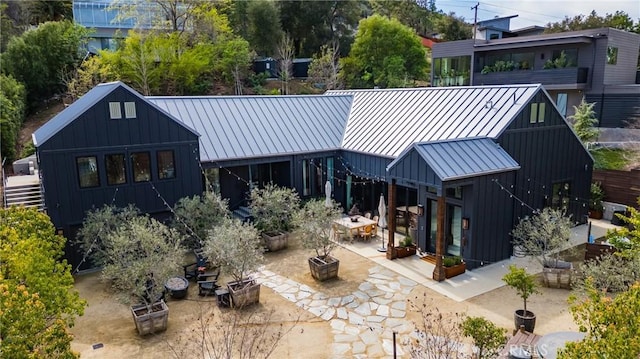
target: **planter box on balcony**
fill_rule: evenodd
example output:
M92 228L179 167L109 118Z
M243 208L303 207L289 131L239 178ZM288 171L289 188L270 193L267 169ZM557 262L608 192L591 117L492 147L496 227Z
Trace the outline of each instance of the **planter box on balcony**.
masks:
M484 74L480 73L474 73L473 85L492 85L515 84L541 83L546 85L575 84L583 84L587 82L588 76L588 68L567 67L569 68L532 70L520 70L496 72L492 72Z

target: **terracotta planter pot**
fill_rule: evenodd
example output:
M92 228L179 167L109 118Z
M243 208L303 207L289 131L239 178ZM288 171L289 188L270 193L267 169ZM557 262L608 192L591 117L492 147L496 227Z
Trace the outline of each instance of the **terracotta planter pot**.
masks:
M139 304L131 307L131 309L134 321L139 334L142 335L152 334L166 330L168 321L169 309L164 301L154 303L151 307L151 312L145 304Z
M395 247L395 248L397 252L397 258L401 258L410 256L416 254L417 247L415 246L409 246L405 247Z
M269 232L261 234L265 248L270 252L274 252L286 248L288 244L289 233L283 232Z
M246 279L240 282L236 281L228 282L227 287L231 298L232 306L236 308L241 308L259 302L260 292L260 285L251 279Z
M312 257L308 259L308 261L312 277L317 280L322 281L333 278L335 278L338 276L339 264L339 260L330 256L325 257Z
M596 219L602 219L603 217L603 211L599 210L590 210L589 213L589 218Z

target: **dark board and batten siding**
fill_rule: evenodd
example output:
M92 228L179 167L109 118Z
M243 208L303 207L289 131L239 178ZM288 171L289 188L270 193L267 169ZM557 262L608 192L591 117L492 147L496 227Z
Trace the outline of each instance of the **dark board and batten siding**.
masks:
M360 153L349 151L341 151L339 155L341 159L337 159L337 163L341 162L348 168L350 172L363 178L376 179L386 179L386 167L392 162L392 158L386 158L373 155Z
M432 168L425 163L425 161L415 149L411 149L408 153L399 160L389 171L389 177L396 179L396 184L415 188L417 183L438 187L442 184L438 176Z
M531 105L525 107L512 123L498 139L499 144L520 164L521 170L517 171L514 187L509 189L520 200L525 203L516 203L514 221L532 212L529 207L540 209L551 204L552 184L565 181L569 181L571 185L569 209L573 221L583 223L588 212L588 200L590 191L591 173L593 166L593 160L584 149L582 144L562 118L553 108L551 102L540 92L532 102L545 102L545 121L541 123L530 124L530 117Z
M637 119L640 118L640 86L638 86L638 93L634 94L617 94L609 93L590 95L585 96L586 103L595 103L594 109L599 127L614 128L623 128L628 127L631 122L638 121Z
M198 136L124 88L119 86L37 147L45 192L46 205L54 225L60 229L81 223L87 210L114 202L118 207L132 203L148 214L168 211L162 199L172 206L181 197L202 193L202 175L199 168ZM75 159L81 156L96 156L100 181L100 186L91 188L80 188ZM151 181L163 198L159 198L149 182L133 182L130 156L132 152L149 152L151 163ZM126 184L109 186L106 179L105 158L109 154L125 154ZM163 150L174 150L175 179L158 180L156 152ZM131 119L110 119L109 102L135 102L136 117Z

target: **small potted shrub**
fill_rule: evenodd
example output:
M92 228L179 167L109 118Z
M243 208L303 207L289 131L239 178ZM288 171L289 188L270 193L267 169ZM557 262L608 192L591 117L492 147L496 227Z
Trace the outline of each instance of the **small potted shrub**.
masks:
M257 229L250 223L244 223L237 219L227 218L219 225L210 231L205 239L204 251L214 265L220 266L221 272L230 275L233 279L227 285L234 307L241 308L248 305L259 302L260 285L250 278L250 273L255 272L263 262L262 243Z
M445 272L445 278L450 278L461 274L466 271L466 265L460 256L445 256L443 259L443 264Z
M409 257L407 256L415 255L417 250L416 246L413 242L413 240L411 236L406 236L400 244L400 246L396 247L397 257L398 258Z
M533 294L539 293L535 279L533 275L528 274L524 268L520 268L514 265L509 265L509 272L503 276L502 280L509 286L515 289L518 295L523 299L524 309L519 309L514 312L514 320L515 328L519 329L522 324L527 332L533 332L535 327L536 318L535 314L527 309L527 299Z
M165 290L164 286L168 279L174 277L181 270L182 249L181 245L183 238L178 232L155 220L146 215L141 215L133 206L121 209L105 205L103 208L89 212L79 233L83 249L91 253L94 264L102 266L102 279L110 282L120 302L130 305L136 327L140 335L150 334L165 330L167 326L169 310L163 299Z
M250 200L250 206L255 226L261 234L266 249L271 252L280 250L286 248L288 244L289 233L292 228L292 221L293 213L299 209L300 203L299 197L296 190L278 186L273 184L269 184L263 188L255 188L251 191Z
M314 250L316 255L307 259L313 278L321 281L337 277L339 266L339 260L331 256L331 253L337 244L331 238L331 230L333 222L341 217L342 210L332 199L331 206L327 207L324 200L312 199L305 203L302 209L294 215L294 221L298 234L305 248Z
M572 223L569 217L565 216L562 210L547 208L521 220L512 232L513 239L512 244L522 253L533 257L542 265L545 285L549 287L564 288L570 288L573 269L572 263L561 260L559 256L560 251L568 246Z
M591 185L589 207L589 217L595 219L603 219L603 212L604 208L603 205L604 193L600 183L594 181Z

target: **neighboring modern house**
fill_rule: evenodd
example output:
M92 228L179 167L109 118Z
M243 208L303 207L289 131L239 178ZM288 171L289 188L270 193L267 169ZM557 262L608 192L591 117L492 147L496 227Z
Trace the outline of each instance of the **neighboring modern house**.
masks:
M249 188L271 182L295 188L302 198L324 197L324 182L332 181L333 197L347 209L357 202L362 210L375 211L382 192L403 233L412 233L422 252L435 252L438 207L443 214L441 246L446 254L463 256L469 269L508 258L512 253L509 233L518 219L544 206L564 207L576 222L585 222L593 161L541 85L334 91L324 95L294 96L188 97L143 97L120 82L97 86L34 133L46 206L55 226L67 233L81 222L84 211L104 203L133 204L155 214L168 211L179 197L202 192L204 181L229 201L232 210L245 205ZM173 171L162 170L166 151L173 151ZM140 152L146 153L146 161L138 161Z
M577 106L583 97L590 103L596 103L595 109L600 127L626 127L626 122L640 116L640 78L638 70L638 57L640 50L640 34L605 28L540 35L538 27L509 31L509 17L480 22L475 40L464 40L438 43L434 44L432 52L433 67L431 78L433 86L492 85L541 83L555 102L562 115L569 116L574 113L573 106Z

